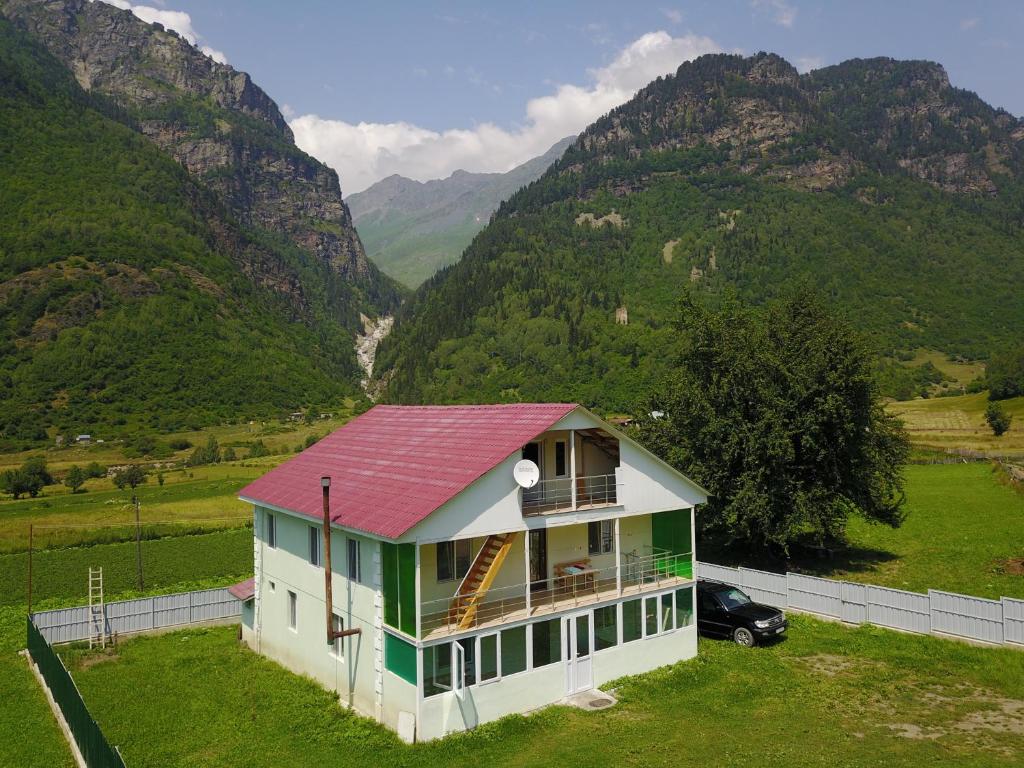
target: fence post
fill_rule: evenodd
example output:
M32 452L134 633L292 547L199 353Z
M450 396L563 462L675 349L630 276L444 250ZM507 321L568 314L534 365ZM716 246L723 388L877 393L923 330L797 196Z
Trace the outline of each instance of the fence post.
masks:
M157 629L156 622L155 597L149 597L150 604L151 624L151 629Z

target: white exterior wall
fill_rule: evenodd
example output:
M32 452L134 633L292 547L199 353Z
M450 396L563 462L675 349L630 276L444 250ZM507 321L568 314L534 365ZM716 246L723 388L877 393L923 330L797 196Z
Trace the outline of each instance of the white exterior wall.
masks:
M363 537L353 536L361 541L363 584L350 583L342 574L347 573L347 534L332 530L332 588L335 612L342 616L345 628L359 628L363 632L342 639L344 659L334 656L326 642L326 620L323 567L313 567L308 560L308 519L272 512L277 520L277 547L269 547L265 542L267 510L260 509L257 531L261 562L259 592L259 627L247 641L250 646L296 673L308 675L327 688L338 692L340 702L372 717L376 717L374 647L376 633L375 620L374 556L379 549L379 542ZM288 628L288 591L297 595L297 629Z

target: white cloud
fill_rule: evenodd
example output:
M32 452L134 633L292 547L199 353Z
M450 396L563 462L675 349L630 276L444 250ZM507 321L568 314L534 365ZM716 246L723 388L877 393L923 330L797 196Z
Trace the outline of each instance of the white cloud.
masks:
M962 31L966 31L970 30L974 28L978 25L980 20L977 18L966 18L960 21L959 26Z
M662 9L662 12L666 19L673 24L677 25L682 23L684 16L682 12L676 9Z
M791 28L794 25L798 11L797 7L784 0L752 0L752 7L762 9L771 12L774 23L787 28Z
M129 10L138 18L148 24L159 23L165 28L173 30L208 57L221 64L228 64L227 59L224 53L209 46L202 42L203 38L194 29L190 15L186 12L169 10L142 5L134 5L124 0L101 0L106 3L122 10Z
M801 73L806 73L812 70L820 68L824 65L824 59L820 56L806 56L804 57L798 57L795 62L796 69Z
M386 176L397 173L420 181L446 177L458 169L473 171L505 171L540 154L563 137L579 133L598 117L631 98L637 90L659 76L674 72L681 63L707 53L721 52L723 48L710 38L689 33L676 38L662 31L645 34L622 50L609 65L589 71L590 85L560 84L553 93L527 101L523 123L509 130L487 122L471 128L454 128L436 132L407 122L356 124L309 114L289 120L299 147L338 170L346 194L362 190Z

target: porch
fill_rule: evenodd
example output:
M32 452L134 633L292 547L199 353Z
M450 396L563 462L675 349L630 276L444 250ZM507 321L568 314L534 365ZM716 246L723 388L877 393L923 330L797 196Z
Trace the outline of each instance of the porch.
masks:
M693 579L692 553L674 554L667 550L646 547L645 555L623 553L622 564L600 568L592 568L571 564L555 568L552 578L488 589L485 593L475 593L424 601L421 606L421 640L433 640L464 632L482 629L593 604L623 596L636 595L690 583Z

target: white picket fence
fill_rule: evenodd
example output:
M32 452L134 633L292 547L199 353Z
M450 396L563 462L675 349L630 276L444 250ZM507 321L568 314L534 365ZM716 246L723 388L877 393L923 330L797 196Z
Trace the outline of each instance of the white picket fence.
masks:
M733 568L699 561L696 574L701 578L721 581L741 588L755 601L778 607L817 614L856 624L866 623L916 633L949 636L994 644L1024 646L1024 600L1004 597L999 601L929 589L926 594L793 573L780 574L745 568Z
M239 617L241 613L241 603L224 588L217 588L111 602L104 605L106 635L125 635L165 628ZM90 626L88 605L37 612L32 615L33 621L46 640L52 644L80 641L89 639Z

